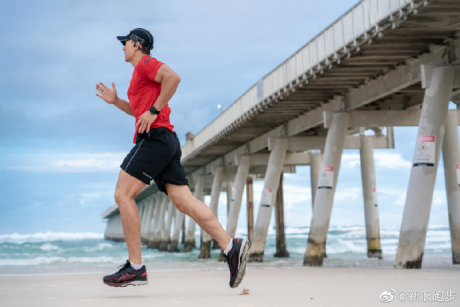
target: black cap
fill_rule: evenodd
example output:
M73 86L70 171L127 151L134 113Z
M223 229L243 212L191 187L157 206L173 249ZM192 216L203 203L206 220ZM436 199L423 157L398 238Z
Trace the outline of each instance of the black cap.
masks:
M129 34L125 36L117 36L117 39L120 40L123 45L125 45L126 40L132 40L136 42L139 42L142 46L147 47L151 50L153 49L154 39L151 33L148 31L144 29L140 28L136 28L136 29L131 30Z

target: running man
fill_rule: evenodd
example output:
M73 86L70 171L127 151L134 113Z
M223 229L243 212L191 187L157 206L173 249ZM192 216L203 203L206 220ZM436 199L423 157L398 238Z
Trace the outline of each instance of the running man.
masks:
M103 276L103 282L110 286L144 285L148 283L146 267L142 263L140 229L140 219L135 199L139 192L153 179L160 191L168 195L179 211L191 217L207 233L215 239L224 250L224 254L230 270L230 287L237 287L244 277L247 257L249 252L249 241L241 238L230 238L209 207L194 197L191 193L185 171L180 163L181 151L180 143L169 119L171 110L168 104L175 92L181 79L169 66L150 56L150 52L153 48L154 39L150 32L141 28L136 28L125 36L116 37L124 45L125 61L133 65L134 69L127 94L129 102L119 98L113 81L111 89L101 82L96 85L97 96L135 118L134 146L120 166L121 168L115 190L115 200L118 205L129 255L127 260L115 274Z

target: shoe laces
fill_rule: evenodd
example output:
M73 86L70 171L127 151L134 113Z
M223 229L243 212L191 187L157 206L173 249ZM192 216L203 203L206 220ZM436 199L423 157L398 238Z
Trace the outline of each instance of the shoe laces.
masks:
M114 274L120 274L124 272L128 267L128 262L127 262L123 264L118 267L119 270Z

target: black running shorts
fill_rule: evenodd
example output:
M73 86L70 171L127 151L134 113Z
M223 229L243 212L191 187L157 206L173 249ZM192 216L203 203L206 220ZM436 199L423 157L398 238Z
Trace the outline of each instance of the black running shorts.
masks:
M136 141L135 145L126 157L120 166L123 170L132 176L149 185L153 179L159 190L167 194L165 188L165 183L170 183L176 185L188 185L188 181L184 169L180 163L181 151L179 140L175 132L171 132L168 128L161 127L150 130L148 134L145 132L141 134L137 133Z

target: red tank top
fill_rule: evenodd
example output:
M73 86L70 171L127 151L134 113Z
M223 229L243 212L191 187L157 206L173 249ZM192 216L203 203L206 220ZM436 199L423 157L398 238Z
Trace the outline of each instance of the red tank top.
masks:
M161 91L161 83L155 82L155 78L158 70L163 63L152 57L145 55L138 63L134 69L129 88L127 93L131 109L132 109L136 118L135 124L138 120L138 119L142 114L150 109L150 107L154 105ZM150 129L161 127L165 127L172 131L174 127L170 122L169 118L171 110L167 103L161 110L154 122L151 124ZM137 130L136 128L134 136L133 143L136 141Z

